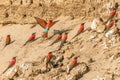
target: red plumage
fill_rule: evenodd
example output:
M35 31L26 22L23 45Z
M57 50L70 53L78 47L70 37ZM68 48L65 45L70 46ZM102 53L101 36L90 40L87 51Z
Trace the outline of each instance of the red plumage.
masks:
M28 43L35 40L36 36L36 33L32 33L32 34L29 38L25 43L23 46L24 46Z
M56 37L55 41L50 44L50 46L57 42L62 38L62 34L58 34Z
M11 39L10 35L7 35L6 40L6 45L10 44L11 40Z
M108 29L111 29L109 28L113 27L114 23L115 23L113 19L112 21L110 21L108 25Z
M52 53L48 53L46 56L46 57L47 60L51 60L52 56L53 57Z
M61 42L60 46L59 46L58 50L60 50L64 44L64 42L65 44L68 36L68 33L64 33L66 34L62 35Z
M9 63L8 68L13 67L11 66L15 65L16 61L16 58L13 58L15 59L11 59L13 60Z
M64 34L61 39L61 42L66 42L68 35L69 34Z
M16 62L16 57L13 57L13 58L10 62L8 66L3 72L4 73L10 68L14 66Z
M79 28L76 35L71 39L73 39L80 34L80 33L84 31L84 23L82 23Z
M57 21L51 21L51 20L47 22L43 19L36 17L35 18L37 22L42 28L46 29L48 27L49 28L53 26L56 22L59 22Z
M62 34L58 34L55 40L60 40L62 38Z
M111 11L109 17L109 18L113 18L115 16L116 12L116 10L114 9L112 10Z
M77 59L73 59L70 64L70 66L76 66L77 64Z
M81 24L78 30L77 34L79 34L84 31L84 24Z
M33 34L29 37L29 41L31 41L35 39L36 35L34 34Z

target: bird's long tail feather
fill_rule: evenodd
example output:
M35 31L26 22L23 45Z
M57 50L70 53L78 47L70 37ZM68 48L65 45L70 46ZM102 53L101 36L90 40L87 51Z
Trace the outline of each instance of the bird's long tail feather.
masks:
M76 34L71 40L78 36L80 34Z
M1 73L3 74L10 68L8 67Z

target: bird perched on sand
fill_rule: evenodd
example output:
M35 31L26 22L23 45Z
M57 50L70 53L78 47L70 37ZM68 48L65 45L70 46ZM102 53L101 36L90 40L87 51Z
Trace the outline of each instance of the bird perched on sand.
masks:
M50 46L54 44L55 43L56 43L61 40L62 36L62 33L61 33L57 34L57 35L55 39L50 45Z
M84 31L84 24L86 23L81 23L81 24L78 30L76 35L71 39L73 39L79 35L80 33Z
M16 62L16 57L17 56L13 57L8 66L3 72L3 74L10 68L14 66Z
M32 34L29 38L25 43L23 46L24 46L28 43L35 40L36 36L36 32L32 33Z
M62 36L61 41L61 43L58 49L59 51L61 49L64 44L64 42L65 44L68 37L68 33L64 33Z
M115 21L111 18L106 25L106 30L109 30L112 26L113 28L113 26L115 23Z
M5 46L9 45L11 43L11 39L10 35L7 35L5 43Z
M79 57L74 57L72 61L71 61L67 67L67 74L70 74L70 72L77 64L77 58Z
M105 20L105 24L106 23L111 19L114 18L115 14L116 15L117 10L118 9L113 7L110 12L109 17L106 22Z
M109 18L113 18L115 16L116 12L116 8L112 8L111 12L110 10Z
M5 40L5 44L3 48L3 49L8 45L11 43L11 39L10 35L7 35Z
M46 68L48 68L48 66L51 62L52 56L53 58L52 52L49 52L46 56L45 58Z

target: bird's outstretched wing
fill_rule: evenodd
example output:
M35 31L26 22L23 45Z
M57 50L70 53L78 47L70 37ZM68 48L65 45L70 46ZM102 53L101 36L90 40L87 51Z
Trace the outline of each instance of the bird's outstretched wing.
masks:
M58 22L59 21L55 21L51 22L51 24L49 26L50 29L54 24Z
M45 29L46 27L47 22L43 19L36 17L34 17L39 25L43 28Z

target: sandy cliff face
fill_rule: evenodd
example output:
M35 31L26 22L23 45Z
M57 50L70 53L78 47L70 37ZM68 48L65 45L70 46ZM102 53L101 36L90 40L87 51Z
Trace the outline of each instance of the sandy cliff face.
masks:
M0 74L0 80L3 78L7 80L11 80L9 77L13 77L11 79L16 80L120 80L120 67L119 69L120 63L120 39L119 34L115 34L110 38L106 38L104 33L101 33L96 31L90 30L86 30L77 37L71 41L71 38L75 35L77 30L80 25L81 22L86 22L85 24L85 28L89 28L91 24L91 21L95 18L102 17L105 21L108 17L108 12L109 12L106 7L107 5L111 5L112 6L116 2L120 3L120 0L0 0L0 23L11 23L9 24L4 26L0 24L0 65L0 73L2 73L6 68L9 62L13 56L17 56L17 61L16 65L12 68L13 72L13 73L6 77L6 74L9 74L9 70L4 74L1 76ZM52 46L47 46L54 41L55 37L49 40L44 40L40 38L24 47L21 47L25 42L31 34L32 32L36 32L37 38L40 37L44 29L40 27L41 26L37 24L33 29L29 28L34 25L30 23L36 23L34 16L40 17L46 20L53 19L60 20L50 29L48 37L49 35L49 37L53 34L53 30L56 29L60 30L63 29L71 29L68 34L68 40L67 38L68 43L66 43L64 47L59 51L54 51L59 48L60 43L59 42L55 44ZM45 67L45 64L42 59L44 58L46 54L51 51L53 51L53 53L57 58L63 56L64 56L64 60L60 62L58 66L55 68L51 67L48 71ZM77 66L72 70L70 75L66 75L66 68L68 64L72 59L75 55L79 56L78 61L79 65ZM15 42L14 42L3 49L3 47L5 44L5 37L9 34L10 34L13 42L15 39ZM118 11L115 17L115 19L120 17L119 11ZM103 24L99 23L97 24L99 28L104 27ZM20 69L19 71L14 74L14 68ZM116 22L118 29L120 26L120 21ZM23 67L23 72L21 72L21 66ZM55 63L56 58L52 61ZM27 65L27 70L26 68Z
M11 23L35 23L34 16L40 17L48 20L51 19L55 19L61 15L63 15L68 16L68 15L73 17L76 18L84 17L84 19L88 18L92 19L90 18L104 15L101 13L105 11L105 9L102 9L106 7L106 3L107 5L110 1L113 4L118 1L119 3L119 0L0 0L0 23L8 23L6 22Z

